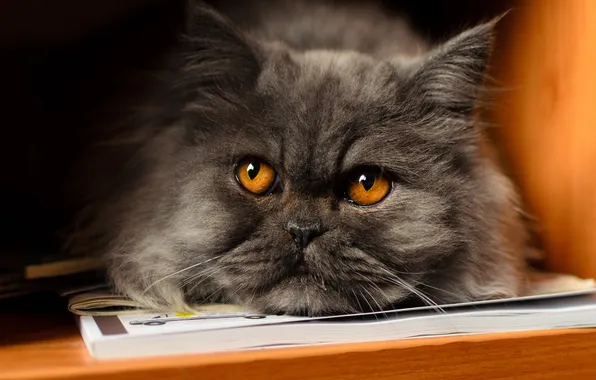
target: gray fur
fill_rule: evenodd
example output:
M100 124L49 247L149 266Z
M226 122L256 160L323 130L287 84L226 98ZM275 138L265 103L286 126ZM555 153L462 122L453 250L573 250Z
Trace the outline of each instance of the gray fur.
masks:
M474 113L491 48L493 22L475 27L434 48L413 33L402 18L363 3L336 8L325 2L258 1L237 9L231 2L217 2L218 12L204 5L193 5L188 22L188 34L168 56L164 68L131 116L115 127L105 141L98 141L81 168L86 174L93 167L109 169L84 190L86 204L68 249L105 254L115 289L143 304L160 308L180 307L185 303L216 299L243 304L257 311L316 315L392 308L413 300L437 304L517 295L523 290L522 259L526 235L516 210L516 195L508 179L497 169ZM350 169L364 165L380 167L393 178L393 190L385 200L366 209L353 206L342 198L343 177ZM233 165L245 156L257 156L269 162L279 172L280 186L272 195L258 197L243 191L234 179ZM324 232L303 250L294 244L286 228L290 224L319 224Z

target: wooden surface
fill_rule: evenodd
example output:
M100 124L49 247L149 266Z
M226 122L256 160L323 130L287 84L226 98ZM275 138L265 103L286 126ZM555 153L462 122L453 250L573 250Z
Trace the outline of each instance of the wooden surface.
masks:
M98 361L90 358L77 330L72 316L66 313L62 302L41 302L35 298L40 314L34 315L32 306L0 304L0 379L36 380L41 379L107 379L114 380L181 379L326 379L331 380L354 379L513 379L596 379L596 330L574 330L516 333L476 336L440 338L351 345L310 347L236 353L177 356L158 358Z
M558 271L571 273L584 277L596 277L596 119L596 0L520 0L520 7L509 15L509 34L501 38L496 77L506 90L494 110L500 125L501 141L514 173L533 212L540 220L550 268Z

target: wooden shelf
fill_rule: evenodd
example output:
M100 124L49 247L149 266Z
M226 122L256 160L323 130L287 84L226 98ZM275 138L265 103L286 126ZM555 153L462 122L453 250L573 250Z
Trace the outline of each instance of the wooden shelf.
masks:
M125 360L95 360L90 357L77 329L73 316L66 312L63 302L54 300L42 302L33 298L37 302L32 306L16 305L14 301L0 307L0 379L28 380L71 379L98 379L123 380L148 379L277 379L409 379L477 379L481 373L483 379L535 379L596 378L596 329L584 330L564 330L421 339L405 341L279 349L234 353L191 355ZM41 310L34 314L34 308Z

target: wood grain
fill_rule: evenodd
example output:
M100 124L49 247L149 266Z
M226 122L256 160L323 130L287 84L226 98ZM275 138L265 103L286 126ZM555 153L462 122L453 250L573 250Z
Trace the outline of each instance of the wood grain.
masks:
M596 354L596 330L565 330L438 338L358 344L280 349L234 353L177 356L126 360L95 360L90 357L76 327L73 317L67 312L62 301L54 299L41 300L30 298L10 305L0 306L0 379L21 380L87 379L136 380L157 379L193 380L228 379L406 379L410 380L427 379L539 379L596 378L596 367L593 360Z
M596 277L596 168L596 108L594 104L596 93L596 2L589 0L525 0L507 17L512 17L507 37L502 40L496 76L508 91L503 92L495 113L501 127L500 140L516 178L532 211L540 220L550 269L586 277Z
M370 379L445 379L477 378L482 374L482 379L504 379L508 378L537 379L595 378L596 368L593 363L596 347L593 343L596 331L567 331L524 333L469 337L425 339L421 340L308 348L271 350L256 352L234 353L125 360L96 361L90 358L78 334L72 328L59 338L0 349L0 379L103 379L128 380L153 378L174 379Z

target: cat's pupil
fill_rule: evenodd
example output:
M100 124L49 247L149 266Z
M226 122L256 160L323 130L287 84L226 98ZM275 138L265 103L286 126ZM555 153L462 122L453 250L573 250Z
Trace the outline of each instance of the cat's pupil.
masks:
M255 179L258 174L260 170L260 163L256 162L253 162L249 164L247 168L247 173L250 179L253 180Z
M361 183L363 187L366 191L369 191L373 186L375 182L375 176L363 174L359 177L359 183Z

